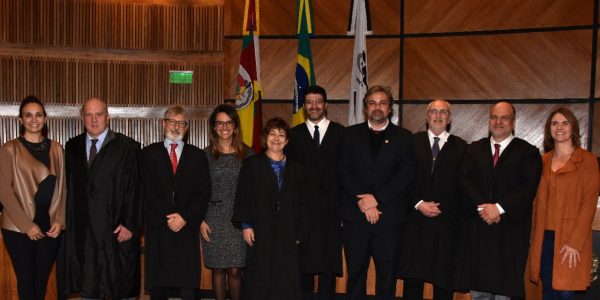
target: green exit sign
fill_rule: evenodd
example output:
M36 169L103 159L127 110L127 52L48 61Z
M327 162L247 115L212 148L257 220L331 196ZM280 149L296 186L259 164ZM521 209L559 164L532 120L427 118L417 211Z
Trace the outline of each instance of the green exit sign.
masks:
M170 71L169 74L169 82L172 84L192 84L193 76L193 71Z

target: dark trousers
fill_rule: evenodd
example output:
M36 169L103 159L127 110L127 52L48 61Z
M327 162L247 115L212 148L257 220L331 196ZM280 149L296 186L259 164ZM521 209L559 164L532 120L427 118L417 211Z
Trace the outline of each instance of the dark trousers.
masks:
M314 274L301 275L302 299L307 300L333 300L335 297L335 275L331 272L323 272L318 274L318 290L315 296L314 291Z
M403 279L403 293L402 300L423 300L424 281L417 279ZM434 285L433 288L433 300L453 300L453 291L444 289Z
M49 276L56 258L62 234L57 239L46 237L37 241L31 241L26 234L3 229L2 233L8 254L9 254L17 280L17 287L19 299L24 300L44 300Z
M542 248L542 253L540 271L540 275L542 282L543 300L569 300L574 299L575 292L571 291L557 291L552 288L553 256L554 258L554 239L555 241L554 231L545 231L544 236Z
M366 295L366 285L367 273L371 257L373 258L376 271L376 294L374 299L381 300L395 299L395 293L396 279L395 275L396 255L398 253L399 237L401 230L400 224L384 224L380 222L372 225L364 221L355 222L353 221L344 221L343 234L344 250L347 267L348 276L347 285L347 299L352 300L365 299Z
M182 300L195 300L195 288L177 288L157 287L153 287L150 291L150 300L165 300L169 299L170 292L179 291Z

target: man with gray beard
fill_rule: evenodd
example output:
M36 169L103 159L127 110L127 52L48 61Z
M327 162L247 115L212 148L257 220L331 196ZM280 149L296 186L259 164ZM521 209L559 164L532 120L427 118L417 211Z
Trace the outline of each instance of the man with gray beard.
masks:
M188 114L180 105L167 108L162 123L165 137L163 141L152 144L143 149L143 184L146 250L145 255L146 281L145 286L151 293L151 300L167 300L170 290L178 291L184 300L193 300L200 283L200 242L199 227L206 213L211 191L208 163L204 152L195 146L183 143L188 127Z

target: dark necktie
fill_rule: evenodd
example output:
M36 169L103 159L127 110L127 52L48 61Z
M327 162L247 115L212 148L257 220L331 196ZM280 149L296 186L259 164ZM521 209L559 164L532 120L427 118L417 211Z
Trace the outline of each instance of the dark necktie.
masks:
M98 139L91 139L91 146L89 151L88 164L90 166L94 159L97 154L97 150L96 146Z
M440 139L439 137L433 137L434 141L431 151L432 151L432 157L434 161L435 161L440 151L439 143Z
M495 151L493 155L493 163L494 167L495 167L499 158L500 154L500 147L501 145L497 143L494 144Z
M170 146L171 147L170 154L170 159L172 164L172 168L173 174L175 174L177 169L178 161L177 162L177 157L175 149L176 149L177 145L176 143L171 143Z
M319 128L316 124L314 127L313 141L317 147L320 145L320 137Z
M434 168L436 160L437 157L440 151L439 144L440 137L434 137L434 143L431 150L432 152L432 158L431 173L433 173Z

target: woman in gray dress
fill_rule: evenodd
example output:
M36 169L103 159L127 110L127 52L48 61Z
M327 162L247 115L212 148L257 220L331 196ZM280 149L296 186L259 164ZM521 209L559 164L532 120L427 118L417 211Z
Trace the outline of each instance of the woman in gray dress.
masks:
M212 185L212 193L205 219L202 223L200 229L203 240L202 245L205 267L212 269L212 284L216 300L225 300L228 292L231 300L240 300L241 270L245 264L245 255L246 247L241 230L234 227L231 222L238 176L243 159L251 154L251 150L243 144L239 126L240 120L234 107L224 104L216 107L209 119L210 132L209 137L209 145L205 150L209 162Z

